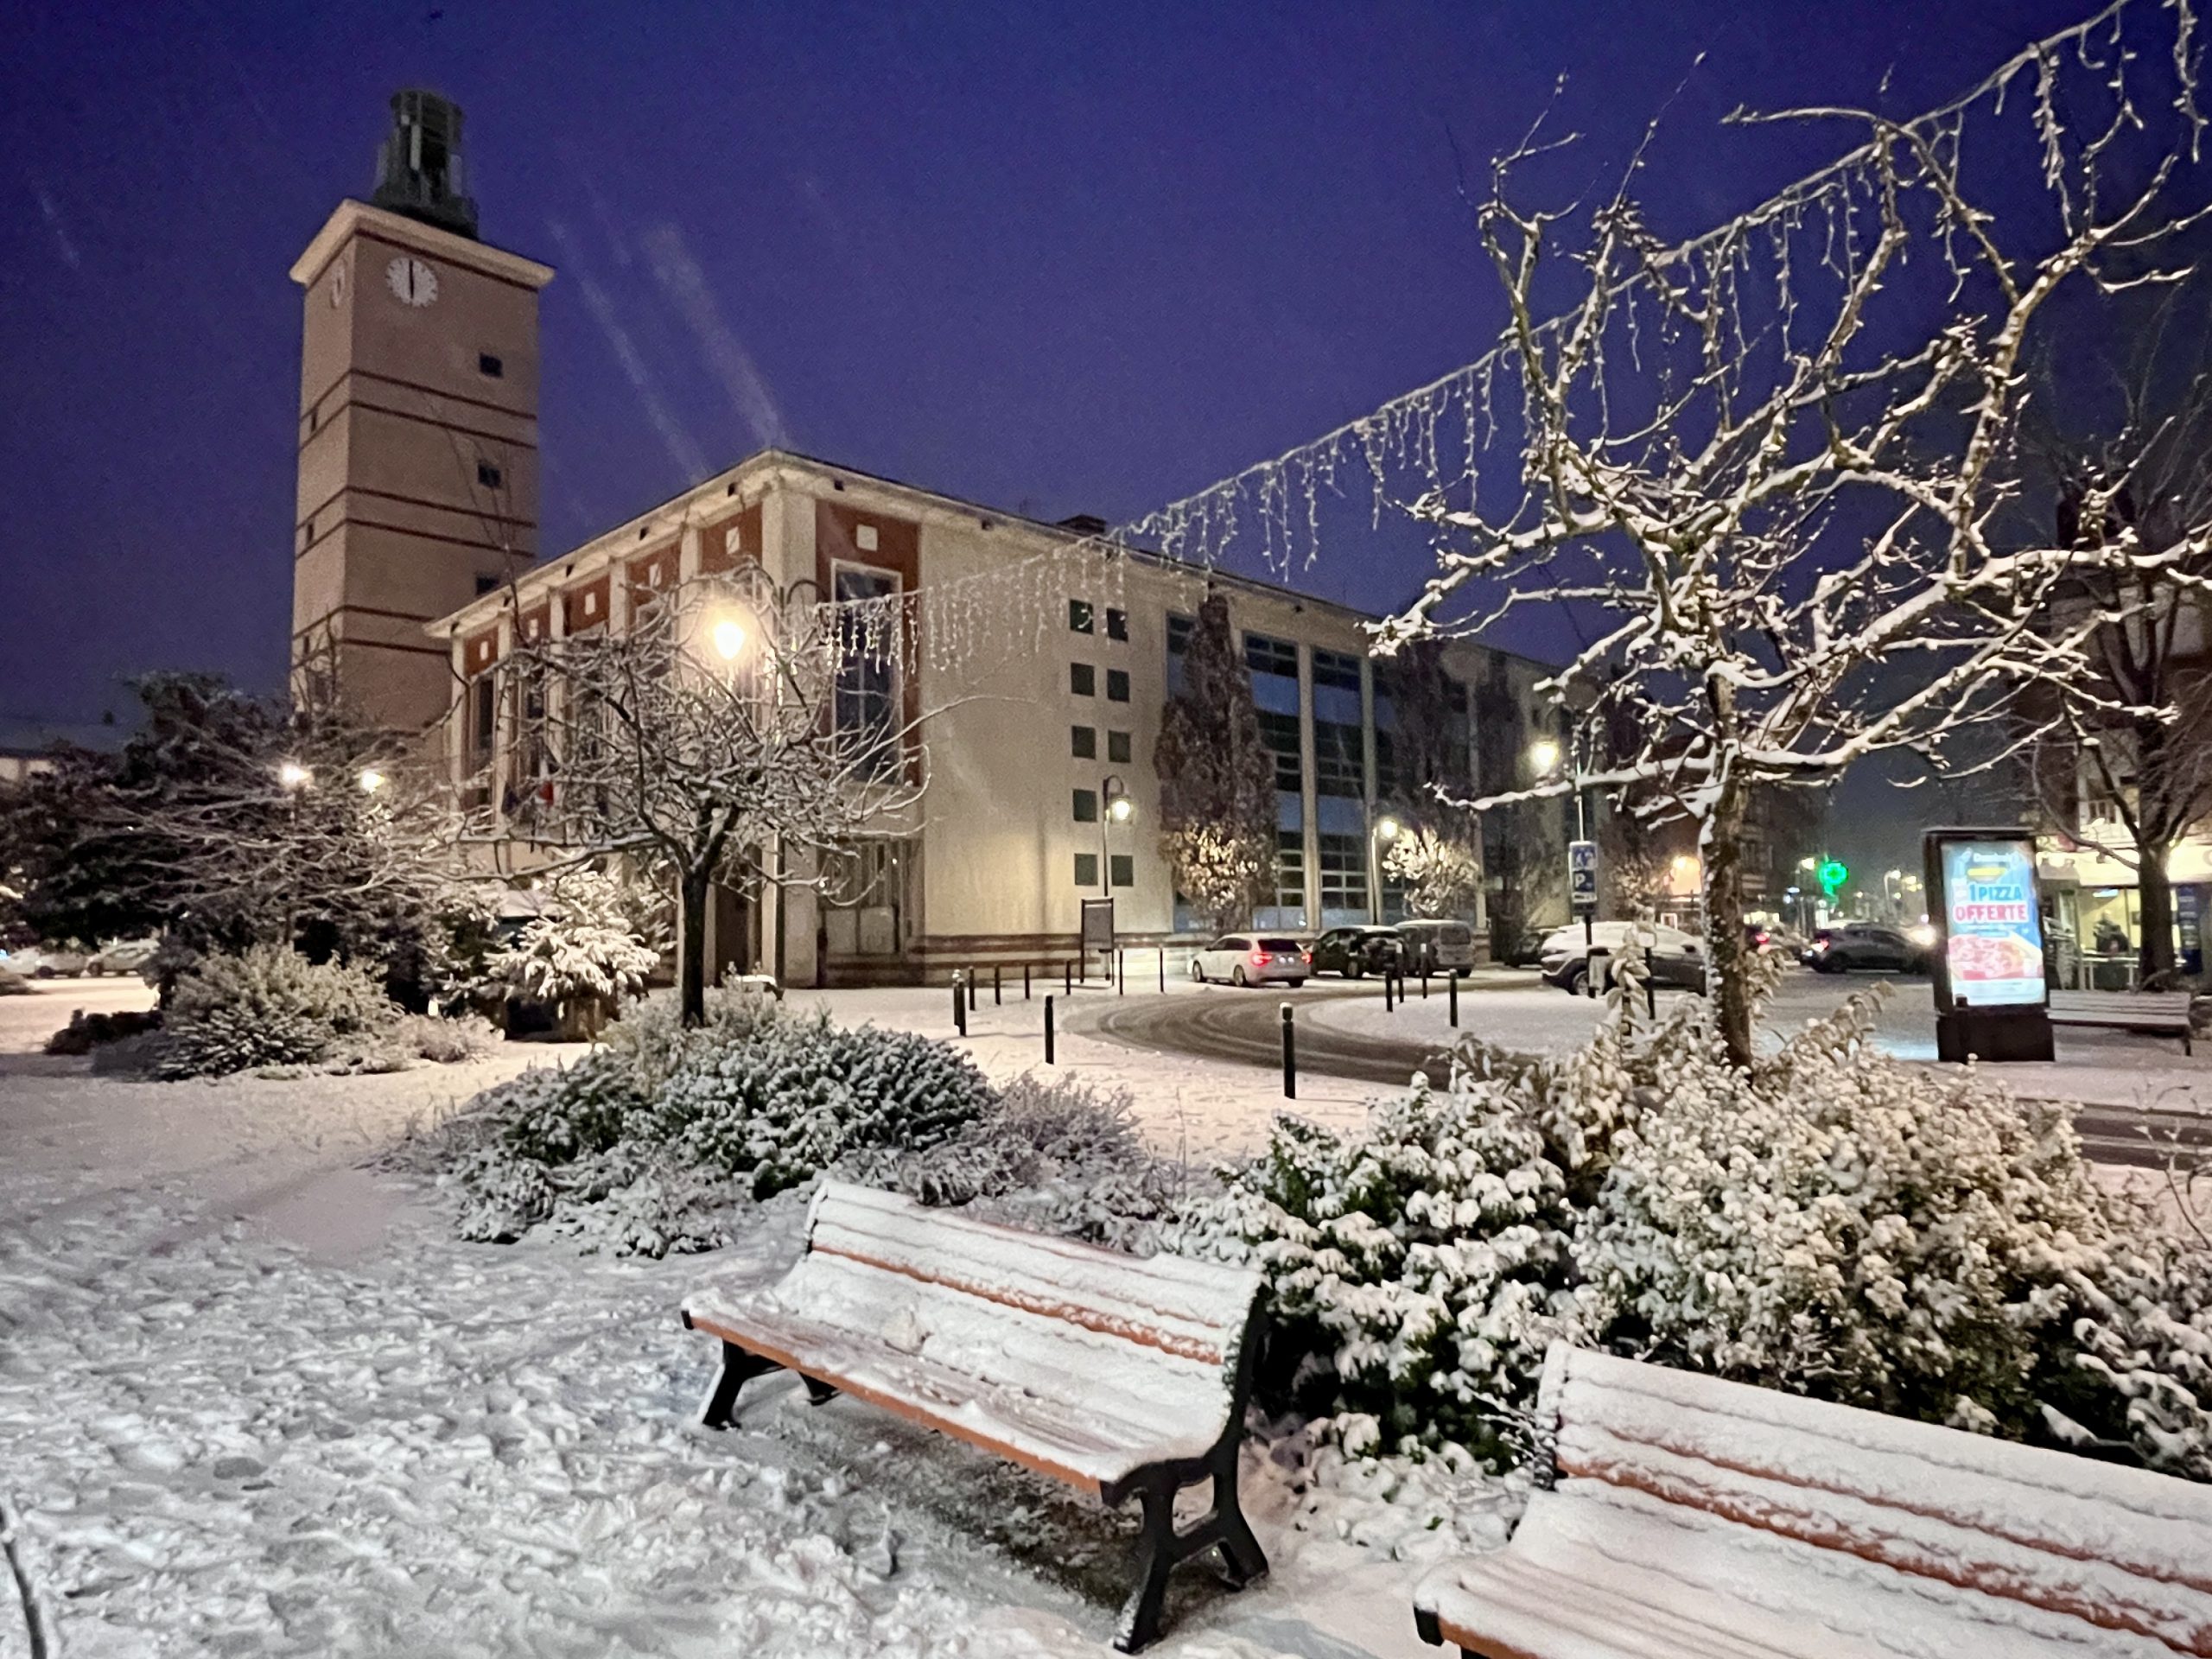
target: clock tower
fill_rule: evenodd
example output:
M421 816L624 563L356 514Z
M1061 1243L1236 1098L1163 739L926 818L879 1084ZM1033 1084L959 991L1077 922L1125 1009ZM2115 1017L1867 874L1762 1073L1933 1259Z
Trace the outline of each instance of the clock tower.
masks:
M290 270L305 295L297 462L292 656L295 677L327 675L358 715L390 728L422 729L443 718L455 694L447 647L427 638L423 626L518 574L537 553L537 292L555 274L549 267L478 240L475 202L464 193L459 108L428 92L404 91L392 97L393 127L380 149L378 182L369 201L344 200Z

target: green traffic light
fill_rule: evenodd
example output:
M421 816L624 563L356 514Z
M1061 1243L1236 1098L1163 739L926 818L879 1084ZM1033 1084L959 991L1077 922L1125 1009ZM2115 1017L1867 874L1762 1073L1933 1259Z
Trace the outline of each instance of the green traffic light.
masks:
M1818 876L1821 884L1832 897L1849 878L1848 868L1839 861L1829 860L1823 862L1819 868Z

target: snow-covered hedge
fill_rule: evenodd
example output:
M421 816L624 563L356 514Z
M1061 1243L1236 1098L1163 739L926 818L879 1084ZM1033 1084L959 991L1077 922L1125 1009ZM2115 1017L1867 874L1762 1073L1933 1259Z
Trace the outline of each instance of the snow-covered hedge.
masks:
M1344 1440L1387 1450L1455 1442L1500 1459L1519 1440L1547 1343L1556 1336L1732 1378L1986 1432L2091 1446L2203 1479L2212 1473L2212 1264L2094 1183L2063 1110L2015 1099L1989 1078L1899 1064L1873 1048L1866 1001L1808 1027L1748 1072L1726 1065L1706 1007L1693 1001L1656 1027L1617 1014L1579 1053L1529 1061L1470 1047L1452 1084L1380 1107L1357 1133L1281 1121L1265 1154L1230 1173L1227 1192L1194 1215L1184 1243L1265 1264L1277 1326L1269 1387L1302 1408L1373 1426Z
M467 1196L464 1236L504 1242L545 1224L626 1250L704 1249L722 1242L727 1217L738 1206L802 1184L837 1161L876 1148L928 1149L976 1119L997 1098L980 1072L957 1051L920 1037L871 1027L840 1028L822 1014L787 1013L770 998L725 998L706 1029L683 1033L655 1004L611 1029L613 1042L563 1069L533 1071L481 1095L447 1135L448 1172Z
M270 1066L307 1065L328 1060L347 1040L370 1037L395 1025L401 1012L367 969L335 963L314 963L283 946L255 945L238 954L203 957L179 982L163 1018L163 1036L152 1069L157 1077L171 1079L221 1075Z
M642 937L632 919L626 886L613 876L582 869L559 874L545 887L546 909L524 925L512 943L486 957L485 990L508 1001L544 1004L564 1027L573 1025L594 1033L622 1001L642 995L647 976L660 961L661 951Z

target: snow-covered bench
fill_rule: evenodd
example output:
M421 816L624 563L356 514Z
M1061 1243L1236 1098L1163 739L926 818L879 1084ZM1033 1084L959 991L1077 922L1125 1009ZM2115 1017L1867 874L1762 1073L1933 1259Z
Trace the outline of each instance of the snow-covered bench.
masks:
M1490 1659L2152 1659L2212 1655L2212 1488L2062 1453L1560 1346L1550 1351L1540 1395L1539 1427L1552 1432L1551 1488L1535 1494L1507 1548L1439 1567L1415 1591L1416 1627L1426 1640Z
M1174 1566L1217 1545L1230 1583L1240 1586L1266 1572L1268 1564L1238 1506L1237 1461L1258 1329L1257 1272L1166 1255L1140 1258L958 1217L873 1189L830 1183L812 1202L804 1255L780 1281L741 1295L698 1294L683 1306L684 1325L721 1339L722 1365L702 1414L708 1427L725 1427L746 1380L779 1368L800 1374L817 1404L843 1392L997 1454L1116 1506L1135 1496L1142 1510L1138 1582L1126 1605L1115 1645L1133 1653L1157 1635L1167 1576ZM1173 1520L1175 1493L1199 1481L1211 1481L1211 1511L1180 1531Z
M2193 998L2190 992L2146 992L2069 991L2052 989L2049 994L2049 1017L2051 1024L2126 1029L2178 1036L2185 1055L2193 1053L2191 1014Z

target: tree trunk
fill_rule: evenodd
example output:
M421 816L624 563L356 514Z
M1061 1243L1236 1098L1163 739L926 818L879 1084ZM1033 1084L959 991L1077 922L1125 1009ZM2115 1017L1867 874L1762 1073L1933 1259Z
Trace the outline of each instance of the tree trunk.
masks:
M2157 976L2171 976L2176 966L2174 946L2174 906L2171 884L2165 870L2171 848L2168 844L2146 842L2139 846L2139 874L2141 932L2139 962L2140 981L2148 987Z
M705 952L706 920L712 882L706 871L685 872L679 879L679 916L678 977L681 1024L689 1029L704 1025Z
M1753 1005L1745 924L1742 852L1742 835L1747 804L1742 786L1725 779L1718 786L1713 811L1704 826L1701 840L1705 942L1708 962L1708 986L1726 1057L1736 1067L1749 1068L1753 1058Z

